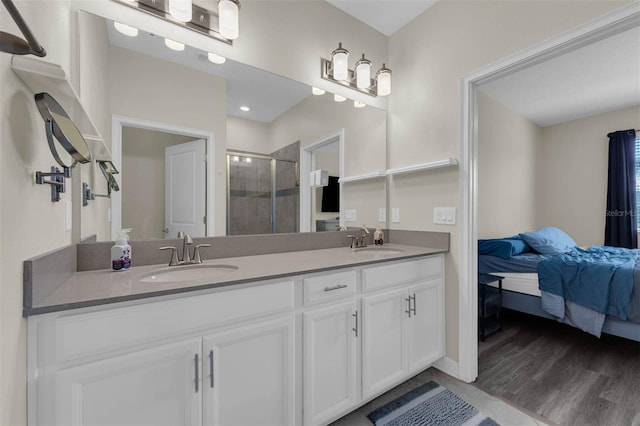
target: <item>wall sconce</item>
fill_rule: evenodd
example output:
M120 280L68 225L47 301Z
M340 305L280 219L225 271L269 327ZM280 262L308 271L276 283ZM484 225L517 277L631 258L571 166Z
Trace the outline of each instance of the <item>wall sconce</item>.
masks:
M162 19L187 28L229 44L233 44L233 40L237 39L239 35L239 11L240 5L239 0L217 0L206 4L217 4L217 10L209 10L199 5L194 4L192 0L112 0L122 4L132 7Z
M375 79L371 79L371 61L365 58L364 53L356 63L353 71L348 68L348 57L349 53L340 42L338 48L333 51L331 60L321 58L321 77L326 80L334 82L362 92L371 96L388 96L391 92L391 71L384 63L376 74Z

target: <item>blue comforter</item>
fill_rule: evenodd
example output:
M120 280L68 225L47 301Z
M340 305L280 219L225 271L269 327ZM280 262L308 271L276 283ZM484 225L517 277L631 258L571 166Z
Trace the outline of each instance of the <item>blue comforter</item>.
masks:
M555 256L538 264L539 287L541 291L555 295L567 301L590 309L603 315L609 315L626 321L630 310L636 307L630 308L634 286L634 275L637 282L640 268L640 251L627 249L601 246L593 246L587 251L576 248L566 254Z

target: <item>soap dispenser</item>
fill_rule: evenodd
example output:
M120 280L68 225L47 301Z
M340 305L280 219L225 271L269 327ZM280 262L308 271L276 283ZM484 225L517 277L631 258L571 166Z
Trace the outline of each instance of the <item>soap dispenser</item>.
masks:
M382 230L380 225L378 225L373 235L374 245L383 245L384 241L384 234Z
M118 233L116 239L116 244L111 249L111 253L112 269L115 271L125 271L130 269L132 261L131 252L131 247L128 243L128 233L132 230L129 228L127 229L121 229Z

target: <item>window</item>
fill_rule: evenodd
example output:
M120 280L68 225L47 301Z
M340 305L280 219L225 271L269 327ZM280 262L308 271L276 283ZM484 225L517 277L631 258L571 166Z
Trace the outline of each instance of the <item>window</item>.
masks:
M638 226L639 231L640 229L640 137L636 141L635 151L636 167L636 210L636 219Z

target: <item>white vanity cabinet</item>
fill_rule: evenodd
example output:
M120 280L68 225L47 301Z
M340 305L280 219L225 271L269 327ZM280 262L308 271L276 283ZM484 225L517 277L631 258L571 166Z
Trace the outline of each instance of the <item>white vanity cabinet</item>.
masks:
M311 274L153 298L32 316L28 317L28 389L29 425L298 425L326 425L424 369L444 355L443 254L324 271Z

